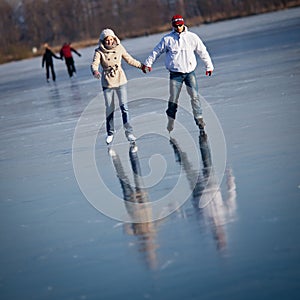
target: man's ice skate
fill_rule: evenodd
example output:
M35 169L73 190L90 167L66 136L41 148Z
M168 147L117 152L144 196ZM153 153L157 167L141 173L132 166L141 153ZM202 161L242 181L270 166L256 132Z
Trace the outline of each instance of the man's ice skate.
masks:
M135 144L136 140L136 137L131 133L127 135L128 142L129 141L131 144Z
M168 118L167 131L168 129L169 133L174 129L174 122L175 120L173 118L169 117Z
M198 117L196 120L196 122L201 132L201 130L204 130L205 125L206 125L202 117Z
M131 144L130 147L130 152L134 153L138 151L138 148L136 144L134 143L135 144Z

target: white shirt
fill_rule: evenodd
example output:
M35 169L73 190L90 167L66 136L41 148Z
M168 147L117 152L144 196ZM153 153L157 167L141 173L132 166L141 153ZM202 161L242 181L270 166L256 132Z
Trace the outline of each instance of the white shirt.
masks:
M195 70L197 63L195 53L197 53L204 63L207 71L213 71L214 68L209 54L205 46L199 37L195 33L189 32L186 25L184 31L180 34L174 30L168 34L164 36L161 40L155 47L152 52L149 56L145 61L145 66L151 67L153 63L157 60L162 53L166 53L165 64L166 68L170 71L184 73L189 73Z

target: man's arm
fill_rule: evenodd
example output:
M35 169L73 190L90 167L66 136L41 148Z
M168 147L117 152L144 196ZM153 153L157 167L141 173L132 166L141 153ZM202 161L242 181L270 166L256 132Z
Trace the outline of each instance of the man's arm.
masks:
M80 58L81 56L81 54L73 48L72 47L70 48L72 52L76 53Z
M206 71L211 73L210 74L210 76L214 68L214 67L210 56L204 44L198 36L196 37L197 41L195 52L196 50L196 52L204 63L206 67ZM208 73L207 75L209 75Z
M45 54L43 54L42 61L42 69L44 67L45 59Z
M151 68L154 63L159 57L161 54L165 52L165 44L164 37L155 47L151 53L145 61L144 65Z

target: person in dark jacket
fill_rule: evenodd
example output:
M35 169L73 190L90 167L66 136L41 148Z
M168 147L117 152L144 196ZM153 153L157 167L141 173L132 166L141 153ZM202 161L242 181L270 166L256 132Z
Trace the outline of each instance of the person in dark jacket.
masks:
M72 52L76 53L80 58L81 56L81 54L74 49L71 45L70 43L64 43L60 51L60 55L63 60L64 57L67 68L69 76L72 77L74 72L75 74L76 72L76 70L74 60L72 54Z
M46 66L46 78L48 83L49 81L50 74L49 69L51 69L52 80L55 81L56 79L56 75L54 69L53 61L52 57L56 58L57 59L62 59L54 53L50 48L48 44L44 44L44 46L45 50L42 59L42 67L43 69L45 64Z

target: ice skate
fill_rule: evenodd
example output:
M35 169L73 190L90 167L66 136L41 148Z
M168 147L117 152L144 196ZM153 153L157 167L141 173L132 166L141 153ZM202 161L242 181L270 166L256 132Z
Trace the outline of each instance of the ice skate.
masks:
M169 132L170 133L174 128L174 121L176 120L170 117L168 117L168 120L167 129Z
M204 130L205 125L206 125L203 119L203 117L198 117L196 120L196 122L200 130Z
M106 144L108 145L112 143L114 136L112 135L107 135L106 140Z
M136 137L131 133L127 135L127 138L130 143L131 144L135 144L136 140Z

